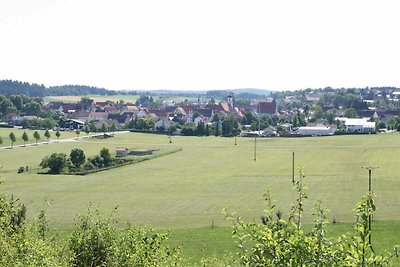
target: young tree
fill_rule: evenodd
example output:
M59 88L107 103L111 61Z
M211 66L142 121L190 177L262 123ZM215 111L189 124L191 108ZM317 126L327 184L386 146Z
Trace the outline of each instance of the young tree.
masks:
M40 141L40 135L36 130L33 134L33 136L36 142L36 147L38 144L39 139Z
M61 134L60 131L57 130L56 135L58 142L60 142L60 138Z
M59 143L60 134L61 135L59 130L57 130L57 132L55 134L58 140Z
M0 136L0 144L4 143L3 142L3 140Z
M197 125L197 130L196 128L197 134L197 135L201 136L206 134L206 132L205 125L203 121L199 121Z
M215 136L219 136L220 135L219 132L219 121L216 121L215 124Z
M78 130L77 128L75 132L77 136L77 139L79 139L80 132L79 128Z
M110 128L111 132L112 130L113 136L116 129L116 126L113 122Z
M106 124L104 123L103 123L101 128L104 136L105 136L105 135L107 128Z
M26 146L26 142L30 139L29 138L26 132L25 131L22 135L22 139L24 142L24 146Z
M90 132L90 130L88 126L89 125L85 125L84 130L84 131L87 136Z
M49 142L50 134L50 133L47 128L44 134L45 138L46 136L47 142Z
M103 160L104 165L107 166L108 166L111 159L111 155L108 149L106 148L102 148L100 151L100 156Z
M11 147L13 148L14 143L16 142L16 138L14 133L12 131L9 135L9 137L11 141Z
M78 148L74 148L73 150L72 148L70 155L70 159L72 163L76 168L80 168L81 165L85 163L86 158L83 150L82 150Z

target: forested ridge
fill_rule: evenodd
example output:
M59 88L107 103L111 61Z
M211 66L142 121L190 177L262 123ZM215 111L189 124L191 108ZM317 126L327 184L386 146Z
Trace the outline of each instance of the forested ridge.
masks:
M42 84L31 83L18 81L8 80L0 80L0 94L8 97L12 95L18 95L23 94L27 96L34 97L42 97L56 95L81 95L92 94L105 95L128 94L137 94L133 91L118 91L108 90L104 88L100 88L91 86L79 85L71 85L53 86L47 87Z

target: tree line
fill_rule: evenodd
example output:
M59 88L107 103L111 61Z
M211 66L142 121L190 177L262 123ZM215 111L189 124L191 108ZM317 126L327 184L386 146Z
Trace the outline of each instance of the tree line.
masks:
M8 97L12 95L17 95L21 94L32 97L42 97L56 95L84 95L91 94L106 95L127 94L134 95L138 93L135 91L130 91L122 90L118 91L108 90L104 88L100 88L91 86L79 85L71 85L53 86L47 87L42 84L31 83L18 81L8 80L0 80L0 94L4 95Z

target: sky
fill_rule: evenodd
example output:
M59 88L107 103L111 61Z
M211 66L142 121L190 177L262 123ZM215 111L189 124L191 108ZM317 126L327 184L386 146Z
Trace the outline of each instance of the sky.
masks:
M47 85L79 84L114 89L149 90L154 89L199 90L254 88L273 90L293 90L311 88L335 87L400 86L400 66L399 1L343 0L328 1L322 0L239 1L233 0L141 0L0 0L0 79L11 79Z

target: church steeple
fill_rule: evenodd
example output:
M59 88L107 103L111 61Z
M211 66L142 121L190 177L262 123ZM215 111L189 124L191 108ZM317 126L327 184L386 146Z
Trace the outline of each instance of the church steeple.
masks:
M230 93L227 97L227 102L229 106L230 111L233 111L234 109L233 93Z

